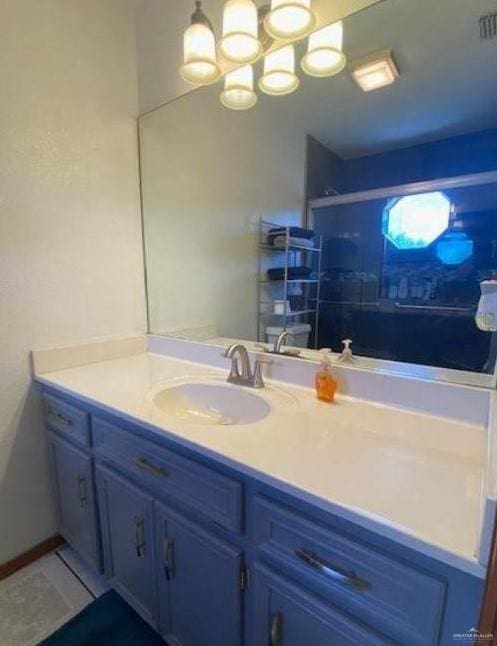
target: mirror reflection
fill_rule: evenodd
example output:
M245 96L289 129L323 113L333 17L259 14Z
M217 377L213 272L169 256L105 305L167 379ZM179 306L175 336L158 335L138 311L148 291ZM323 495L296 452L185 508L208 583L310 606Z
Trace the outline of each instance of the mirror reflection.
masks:
M243 111L228 108L224 82L195 90L140 118L141 166L150 332L220 344L236 339L250 341L269 351L278 350L301 358L316 359L318 349L331 348L337 360L372 369L405 371L422 376L491 386L496 359L497 273L497 84L495 80L495 39L488 36L480 19L490 10L486 0L455 4L451 1L405 3L383 0L345 19L340 29L347 66L326 78L311 77L303 71L311 42L304 38L295 47L299 88L286 96L271 96L256 87L267 66L260 59L253 69L258 100Z

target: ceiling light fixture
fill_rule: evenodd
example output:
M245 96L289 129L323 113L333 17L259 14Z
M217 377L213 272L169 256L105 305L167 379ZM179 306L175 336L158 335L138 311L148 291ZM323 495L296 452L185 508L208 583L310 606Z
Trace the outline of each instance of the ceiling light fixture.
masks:
M239 63L251 63L255 62L262 52L262 45L258 38L258 10L253 0L228 0L224 7L223 20L223 37L219 44L219 51L224 58L232 62Z
M295 73L295 51L293 45L288 45L267 55L264 60L264 72L259 81L259 87L264 93L275 96L280 96L289 94L295 91L298 87L300 82Z
M343 22L339 21L321 28L312 33L316 23L316 17L311 8L312 0L273 0L258 8L255 0L225 0L223 14L223 30L222 37L217 44L212 24L202 10L202 2L196 1L190 24L184 34L184 61L180 68L180 75L184 80L196 85L211 85L225 74L225 85L220 97L222 104L234 110L251 109L257 102L257 96L254 90L254 71L251 65L264 56L264 68L258 86L262 92L275 96L282 96L292 93L299 87L300 81L295 71L295 51L293 41L298 41L310 34L307 52L301 62L302 69L310 76L324 77L336 75L346 66L346 58L343 52ZM357 81L361 82L364 71L357 63L352 72ZM368 90L373 88L375 77L369 79ZM393 73L399 75L392 60ZM368 63L379 63L368 59Z
M343 70L346 64L346 58L342 51L343 45L343 24L341 21L325 27L311 34L309 38L308 51L302 60L301 65L306 74L316 77L328 77L337 74Z
M303 37L309 34L313 29L315 25L316 19L311 7L311 0L271 0L271 9L265 18L264 25L268 33L274 38L287 39L294 39Z
M381 52L376 53L352 63L350 69L353 78L358 85L363 91L367 92L385 87L394 83L399 76L399 71L394 61L390 50L386 50Z
M216 47L215 38L212 26L209 20L202 11L201 6L201 2L197 1L195 10L191 17L191 24L185 32L184 37L184 62L180 69L180 74L185 81L196 84L207 85L214 83L220 78L221 73L216 61Z
M246 110L255 106L257 102L257 96L254 90L254 80L253 69L249 64L238 69L228 73L225 78L225 88L220 98L222 104L226 107L235 110Z

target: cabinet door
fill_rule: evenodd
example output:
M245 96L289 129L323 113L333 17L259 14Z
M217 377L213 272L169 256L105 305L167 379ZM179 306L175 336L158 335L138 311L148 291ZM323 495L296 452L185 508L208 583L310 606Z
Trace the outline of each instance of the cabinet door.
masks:
M52 433L49 436L49 442L56 499L56 507L59 532L76 551L86 560L100 570L100 558L92 470L90 457L64 440Z
M151 497L144 493L110 470L98 464L97 469L97 485L100 510L104 553L104 567L106 576L111 584L136 611L149 623L154 624L156 615L156 592L153 537L153 505Z
M355 622L347 616L343 615L332 606L323 602L262 567L257 568L255 581L256 615L254 625L255 633L254 644L268 644L268 646L366 646L383 646L393 643L362 624Z
M241 642L241 596L240 577L242 562L241 551L221 540L167 508L157 504L156 510L157 530L157 554L162 554L162 562L159 567L159 599L162 634L167 642L184 646L238 646Z

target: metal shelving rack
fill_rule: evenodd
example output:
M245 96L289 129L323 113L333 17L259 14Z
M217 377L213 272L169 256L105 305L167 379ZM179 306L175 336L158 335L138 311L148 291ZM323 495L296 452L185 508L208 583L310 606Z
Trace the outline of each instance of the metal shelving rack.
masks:
M258 300L257 333L258 341L265 341L265 330L269 321L274 320L276 325L286 329L289 323L308 323L307 317L314 317L314 328L313 333L314 347L318 348L319 315L321 283L320 285L322 249L322 236L316 239L317 246L309 247L302 245L295 245L290 243L290 226L284 226L261 219L259 227L258 282ZM304 309L288 312L286 306L283 314L275 314L274 309L275 301L280 300L287 304L291 285L301 285L303 289L302 297L305 304ZM284 256L284 277L280 280L269 280L263 265L267 254ZM309 266L310 258L314 258L317 278L289 279L289 269L298 264ZM277 228L284 229L286 240L284 246L277 247L267 243L268 234L271 230ZM298 262L299 254L302 254L302 261ZM278 296L274 297L275 290L279 292Z

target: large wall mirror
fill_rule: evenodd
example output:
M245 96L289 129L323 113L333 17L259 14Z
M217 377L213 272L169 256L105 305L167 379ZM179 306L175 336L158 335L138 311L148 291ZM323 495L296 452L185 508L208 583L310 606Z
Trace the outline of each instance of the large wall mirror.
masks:
M330 348L338 355L349 338L359 366L492 387L497 353L497 334L475 320L483 281L491 280L497 272L497 41L484 18L496 4L487 0L417 0L413 2L383 0L343 20L346 69L331 78L310 78L298 67L299 89L288 96L274 97L259 92L256 106L246 111L227 110L219 100L222 84L197 89L140 118L141 172L150 332L222 345L234 339L270 346L282 330L288 330L299 358L316 360L319 348ZM357 62L390 53L400 75L388 86L365 92L352 77ZM306 52L307 40L296 44L297 64ZM256 79L262 72L262 62L255 65Z

